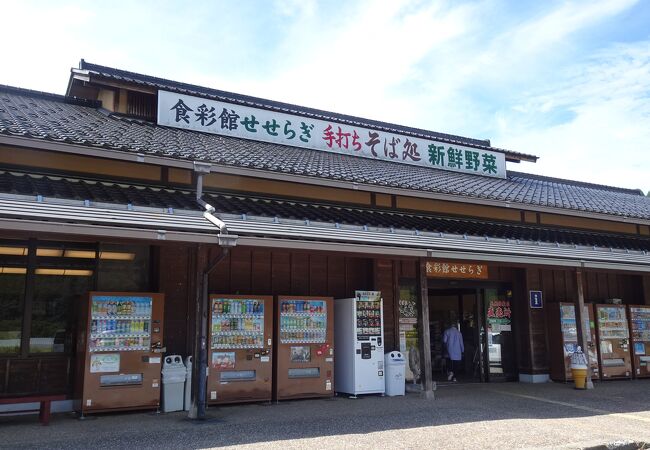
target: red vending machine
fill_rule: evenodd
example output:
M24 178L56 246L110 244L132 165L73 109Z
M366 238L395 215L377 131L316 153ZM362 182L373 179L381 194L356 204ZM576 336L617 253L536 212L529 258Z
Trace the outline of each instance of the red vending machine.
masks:
M274 399L279 400L314 397L328 397L334 395L334 358L333 297L323 297L279 296L276 305L276 328L275 391Z
M632 344L631 342L634 372L637 378L650 377L650 306L634 305L628 306Z
M208 403L212 404L257 401L272 401L273 297L266 296L210 295L211 312L210 319L210 346L208 388Z
M596 310L597 322L599 357L599 361L603 379L622 378L630 378L632 373L630 347L630 340L626 310L626 306L620 305L599 304L595 306Z
M164 295L155 293L136 293L90 292L86 301L82 302L81 315L77 345L77 359L75 401L75 409L82 414L115 410L158 409L160 404L161 355L163 351L163 327Z

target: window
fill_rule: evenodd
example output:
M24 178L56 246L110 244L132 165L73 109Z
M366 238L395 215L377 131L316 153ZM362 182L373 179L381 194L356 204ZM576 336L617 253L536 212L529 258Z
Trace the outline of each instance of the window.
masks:
M97 291L137 292L149 291L149 270L150 266L149 262L150 256L149 247L143 246L104 244L100 244L100 258L98 264L98 268Z
M41 274L36 273L35 279L34 296L32 304L32 311L29 353L71 353L73 349L73 332L77 318L75 313L77 303L88 291L92 290L92 277L86 272L60 275L56 274Z
M27 259L26 242L7 242L0 241L0 354L16 354L20 352L21 344L24 302Z
M72 354L74 350L74 338L80 302L85 300L87 292L95 290L140 292L149 290L149 265L150 252L148 246L130 246L102 244L38 241L34 239L29 241L0 241L0 355L21 356L44 354Z

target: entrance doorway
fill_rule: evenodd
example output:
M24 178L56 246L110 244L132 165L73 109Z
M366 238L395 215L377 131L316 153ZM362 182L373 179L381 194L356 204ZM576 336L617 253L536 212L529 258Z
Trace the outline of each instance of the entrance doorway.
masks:
M433 380L440 383L448 382L449 373L451 369L447 350L443 340L444 331L452 325L460 331L464 350L461 361L456 363L453 377L459 382L507 381L516 379L516 365L513 326L512 301L512 291L508 288L480 288L429 289L429 310L432 370Z

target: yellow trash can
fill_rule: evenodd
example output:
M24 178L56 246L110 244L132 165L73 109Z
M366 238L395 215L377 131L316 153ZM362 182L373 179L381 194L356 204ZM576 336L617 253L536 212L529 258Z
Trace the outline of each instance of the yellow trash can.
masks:
M581 347L577 347L576 351L571 355L571 368L574 381L575 389L586 389L586 382L588 369L586 355L582 352Z
M575 389L586 389L587 367L586 365L574 365L572 364L571 368L575 386Z

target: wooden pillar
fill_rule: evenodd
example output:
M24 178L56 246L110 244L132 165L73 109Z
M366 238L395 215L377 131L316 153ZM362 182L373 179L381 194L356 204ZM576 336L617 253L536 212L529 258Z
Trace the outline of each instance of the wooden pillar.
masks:
M432 379L432 372L429 317L428 286L426 271L426 260L421 257L418 264L417 283L418 281L419 305L418 323L419 333L419 346L421 354L421 379L423 392L423 396L428 399L434 399L434 394L435 386Z
M650 305L650 275L643 275L642 278L642 284L643 292L644 304L646 305Z
M586 389L594 389L592 380L591 365L589 359L588 342L586 332L584 328L585 321L584 314L584 292L582 271L577 268L576 274L577 298L575 304L575 314L577 337L577 342L582 348L587 360L587 372ZM587 315L587 323L589 323L589 319Z
M207 369L208 354L207 317L208 312L207 297L207 275L204 274L207 268L208 262L208 251L207 247L199 245L195 253L196 258L195 273L195 301L194 345L192 371L192 380L191 405L188 416L192 419L204 419L206 415L207 397L206 399L207 387L206 373Z

